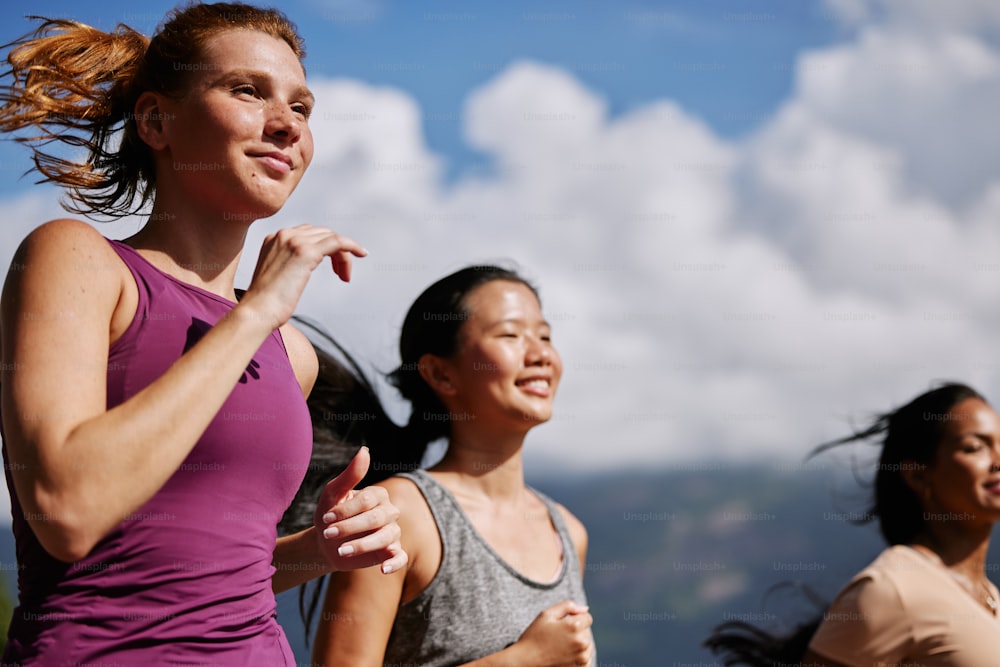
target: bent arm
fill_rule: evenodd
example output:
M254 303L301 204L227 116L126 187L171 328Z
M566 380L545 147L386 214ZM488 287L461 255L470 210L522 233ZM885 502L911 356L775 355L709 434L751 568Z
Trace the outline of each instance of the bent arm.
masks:
M374 568L335 573L330 576L316 632L316 639L313 649L313 663L318 665L350 667L381 667L398 608L403 599L404 589L413 579L412 567L428 555L423 543L428 539L438 540L433 518L428 525L425 516L430 515L418 491L408 482L391 477L383 483L391 502L400 512L398 521L402 532L401 543L408 557L407 565L387 575Z
M318 665L350 667L381 667L403 589L405 571L399 571L386 576L372 568L332 574L329 578L321 616L318 623L312 661Z
M543 610L515 643L498 652L465 664L461 667L503 667L509 665L521 665L525 667L564 667L568 665L591 665L593 660L593 642L590 629L593 620L587 609L570 600L566 600Z
M45 550L68 563L84 557L103 536L152 497L181 464L226 399L252 357L272 329L265 319L237 306L158 379L125 402L109 410L106 405L106 376L112 323L135 316L127 311L131 275L105 239L86 223L60 219L34 230L19 248L5 283L2 300L2 415L13 481L26 518Z

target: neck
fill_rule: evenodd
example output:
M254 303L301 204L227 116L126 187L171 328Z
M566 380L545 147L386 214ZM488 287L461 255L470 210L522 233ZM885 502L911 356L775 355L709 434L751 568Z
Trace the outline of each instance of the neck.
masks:
M430 470L443 477L451 478L464 489L492 499L507 499L520 496L525 488L522 449L525 434L513 434L503 437L493 433L488 435L475 433L457 426L453 430L446 453L440 462Z
M967 577L973 582L979 582L986 579L985 568L991 530L990 526L968 526L959 521L936 521L927 523L922 534L915 539L912 546L930 552L938 557L944 566Z
M159 269L188 284L192 284L229 299L233 299L235 275L240 259L248 228L247 221L226 220L224 216L208 216L202 211L195 211L189 206L166 207L158 198L146 223L141 230L126 241L139 251Z

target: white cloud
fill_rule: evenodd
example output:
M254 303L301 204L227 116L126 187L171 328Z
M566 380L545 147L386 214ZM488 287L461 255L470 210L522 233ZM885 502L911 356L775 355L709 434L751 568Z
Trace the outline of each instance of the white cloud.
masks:
M908 399L937 378L963 378L987 392L1000 389L994 350L995 294L1000 285L1000 161L994 124L1000 71L996 50L973 33L904 31L901 18L861 30L852 41L801 56L794 94L762 129L738 143L719 138L704 122L669 99L611 118L604 99L564 70L540 63L518 62L469 96L464 115L468 142L494 159L494 172L445 185L442 160L423 141L419 105L401 91L345 80L311 80L320 105L313 121L319 149L310 172L282 214L253 230L240 277L245 285L263 235L279 226L303 221L329 225L367 245L372 256L357 262L353 284L340 285L325 267L310 283L299 310L318 319L374 370L389 370L395 361L398 327L410 302L429 282L463 265L510 258L538 283L567 369L554 420L531 436L528 455L534 462L578 469L800 458L817 441L845 433L848 416L860 417ZM6 204L20 209L19 220L44 218L35 195ZM872 17L877 5L859 0L836 5L845 16ZM898 15L901 6L883 2L877 12Z
M892 29L914 33L922 33L963 31L995 36L1000 27L1000 6L992 0L962 0L958 2L941 2L937 0L825 0L833 16L848 26L858 26L874 23L887 26Z
M925 36L898 33L873 26L862 31L856 42L803 56L798 63L796 82L797 94L792 103L804 107L826 123L896 151L895 158L908 177L908 187L959 207L980 195L1000 169L1000 138L993 129L1000 106L1000 57L995 49L967 34L941 33Z

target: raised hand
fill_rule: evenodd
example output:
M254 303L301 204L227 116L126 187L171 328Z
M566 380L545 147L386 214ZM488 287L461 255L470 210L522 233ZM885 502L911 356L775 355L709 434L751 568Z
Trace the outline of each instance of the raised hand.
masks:
M400 543L400 529L396 521L400 512L390 501L386 490L377 486L370 486L360 490L353 489L364 478L370 464L370 455L367 447L362 447L343 472L327 484L319 500L314 519L321 550L335 569L341 571L380 565L383 573L393 572L405 567L407 556Z
M274 329L286 323L293 313L312 271L323 261L324 257L329 257L335 274L347 283L351 279L352 257L364 257L368 253L362 246L350 238L342 236L326 228L309 225L301 225L284 229L265 237L250 286L239 303L245 312L251 309Z

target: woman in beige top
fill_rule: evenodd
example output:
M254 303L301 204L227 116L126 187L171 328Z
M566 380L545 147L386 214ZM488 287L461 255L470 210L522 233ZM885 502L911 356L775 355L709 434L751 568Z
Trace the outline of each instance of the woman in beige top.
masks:
M870 517L878 518L881 531L890 546L846 586L821 618L801 626L795 637L776 638L739 623L720 626L706 644L717 652L726 651L723 664L771 664L764 659L822 667L878 667L896 665L975 667L998 664L997 651L1000 647L1000 593L986 575L986 560L992 526L1000 517L1000 417L976 391L962 384L947 384L922 394L902 407L878 418L870 428L819 449L884 435ZM748 653L750 635L762 640Z

